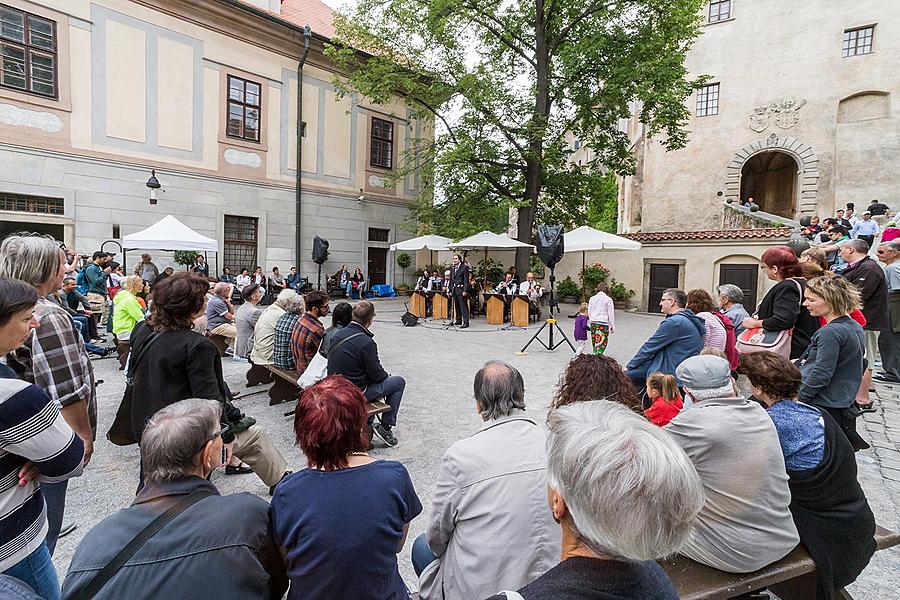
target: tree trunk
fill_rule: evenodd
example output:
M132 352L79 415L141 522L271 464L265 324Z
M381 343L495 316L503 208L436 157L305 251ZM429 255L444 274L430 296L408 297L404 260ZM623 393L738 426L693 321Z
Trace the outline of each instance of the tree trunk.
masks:
M542 174L543 144L546 126L550 112L550 95L549 85L550 63L549 50L545 34L544 9L544 0L535 0L535 39L536 89L534 113L531 120L533 137L528 143L530 154L526 159L527 166L525 188L525 196L530 206L520 208L518 214L518 240L532 244L535 216L543 183ZM517 271L523 275L530 270L529 252L525 250L518 250L516 256Z

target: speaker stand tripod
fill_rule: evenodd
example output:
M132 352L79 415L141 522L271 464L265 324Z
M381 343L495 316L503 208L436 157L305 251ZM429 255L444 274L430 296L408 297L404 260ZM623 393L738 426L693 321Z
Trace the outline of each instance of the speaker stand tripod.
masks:
M555 282L554 269L551 267L549 300L548 305L549 317L541 327L516 355L526 355L528 348L536 339L546 350L553 351L565 342L569 345L573 352L575 352L575 347L560 328L556 320L553 316L554 310L558 313L559 309L555 299L555 295L554 286ZM542 331L549 326L549 343L546 343L539 337ZM560 335L562 339L558 341L554 341L554 330Z

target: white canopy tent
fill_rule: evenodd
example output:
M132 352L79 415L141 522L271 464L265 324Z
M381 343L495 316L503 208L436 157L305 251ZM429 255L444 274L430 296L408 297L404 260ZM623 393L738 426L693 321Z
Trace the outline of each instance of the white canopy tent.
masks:
M444 251L449 250L449 245L452 241L451 239L443 236L435 235L425 235L414 238L393 244L389 247L391 251L407 251L430 250L431 265L434 263L433 253L436 251Z
M617 235L597 230L588 226L582 226L572 231L564 234L564 249L565 253L581 251L582 255L582 283L583 281L583 274L586 267L585 256L586 251L608 250L624 250L633 251L642 249L640 243ZM587 293L583 290L583 295Z
M536 249L534 246L509 237L505 234L497 234L487 231L483 231L454 243L448 245L453 249L466 251L484 249L484 283L486 286L487 272L487 256L489 250L515 250L518 248L530 248L532 252Z
M196 232L171 215L167 215L155 224L141 231L123 237L123 253L129 250L163 250L167 251L188 250L203 252L218 252L218 242Z

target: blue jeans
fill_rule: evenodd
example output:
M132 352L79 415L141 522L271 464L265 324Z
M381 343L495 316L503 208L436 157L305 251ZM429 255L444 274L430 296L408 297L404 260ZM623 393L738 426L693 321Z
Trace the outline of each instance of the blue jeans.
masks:
M425 534L422 534L415 539L411 552L411 561L415 572L417 576L421 576L422 572L433 562L438 559L428 545Z
M27 557L2 573L20 580L32 588L41 599L48 600L59 600L61 596L59 581L46 543L42 543L38 548ZM9 597L6 592L6 587L7 582L3 581L0 585L0 593L4 599ZM20 598L26 599L30 597L22 594Z
M50 556L53 555L57 541L63 522L65 507L65 503L68 480L55 483L41 483L41 493L43 494L46 506L47 518L49 527L46 539L46 544Z
M89 343L90 341L88 323L88 318L85 316L73 315L72 318L75 322L82 334L85 343Z
M390 376L383 381L376 383L369 383L365 391L365 396L368 402L380 397L385 397L385 402L392 408L387 412L381 414L380 419L381 424L391 428L396 424L396 420L405 387L405 380L399 376ZM372 420L368 421L371 425Z

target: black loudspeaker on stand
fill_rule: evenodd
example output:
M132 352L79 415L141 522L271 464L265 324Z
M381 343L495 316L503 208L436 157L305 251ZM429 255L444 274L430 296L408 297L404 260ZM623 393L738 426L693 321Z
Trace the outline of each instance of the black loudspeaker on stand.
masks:
M550 291L548 305L549 317L541 327L517 354L524 355L531 344L536 340L549 351L553 351L564 343L568 344L574 353L575 348L553 317L555 311L560 312L555 297L555 281L554 268L564 254L564 246L563 229L561 225L550 226L546 225L539 225L537 229L537 252L540 259L550 270ZM545 343L539 336L549 326L549 342ZM561 338L558 342L554 340L554 330L558 333Z
M408 302L404 302L404 304L406 311L401 317L402 324L407 327L412 327L418 324L419 317L417 317L410 312L408 306Z
M321 274L322 264L327 261L328 254L329 242L319 236L315 236L313 242L312 259L318 266L318 280L317 289L321 289Z

